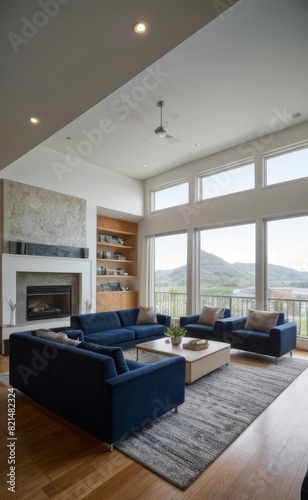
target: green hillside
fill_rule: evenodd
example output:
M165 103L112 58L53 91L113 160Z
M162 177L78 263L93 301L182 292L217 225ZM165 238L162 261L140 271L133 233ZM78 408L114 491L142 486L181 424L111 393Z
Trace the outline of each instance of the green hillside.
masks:
M247 263L239 263L231 264L213 254L201 251L200 257L201 261L201 284L210 287L222 286L238 288L242 288L250 286L254 286L254 281L255 265ZM308 287L308 272L300 272L293 269L277 265L269 264L268 268L269 280L270 286L279 286ZM166 270L157 270L155 274L155 279L156 287L183 287L186 283L186 265L174 269Z

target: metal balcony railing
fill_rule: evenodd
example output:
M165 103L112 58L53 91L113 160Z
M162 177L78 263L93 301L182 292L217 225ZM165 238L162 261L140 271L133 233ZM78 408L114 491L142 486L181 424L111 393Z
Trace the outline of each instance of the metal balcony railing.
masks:
M268 310L273 311L283 311L287 321L291 321L297 323L297 334L299 337L308 338L308 300L303 299L275 298L268 298ZM201 295L201 307L205 304L213 306L226 307L231 309L232 316L237 317L246 316L248 309L255 309L255 297L251 296L207 295ZM159 313L171 315L172 319L177 319L181 316L186 316L187 295L185 293L161 292L155 292L155 304Z

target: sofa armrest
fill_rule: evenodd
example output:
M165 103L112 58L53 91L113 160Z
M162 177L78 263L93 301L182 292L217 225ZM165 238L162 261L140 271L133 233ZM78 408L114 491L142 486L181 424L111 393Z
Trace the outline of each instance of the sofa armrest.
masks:
M185 359L181 356L176 356L171 358L165 359L151 364L145 365L138 369L117 376L106 381L106 389L109 402L110 421L112 421L112 443L116 442L132 432L142 427L157 417L160 416L183 403L185 398Z
M165 326L169 327L171 323L171 317L170 315L166 315L158 313L156 316L157 316L157 322L162 325Z
M180 326L183 327L188 324L197 323L200 317L200 315L198 314L194 314L196 315L184 316L180 317Z
M297 330L297 326L295 322L289 322L277 326L271 329L269 334L270 336L269 342L270 348L270 352L274 355L278 357L291 351L296 347Z

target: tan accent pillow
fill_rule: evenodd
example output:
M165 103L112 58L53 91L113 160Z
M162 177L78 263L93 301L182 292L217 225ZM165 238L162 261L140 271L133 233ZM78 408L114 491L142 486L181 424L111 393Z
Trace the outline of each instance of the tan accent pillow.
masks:
M140 306L136 324L157 324L156 308L154 307L146 307Z
M272 328L276 326L278 318L280 313L278 312L272 312L256 310L249 310L248 313L246 323L243 329L248 329L261 331L269 333Z
M53 341L59 343L75 346L79 345L81 341L76 340L74 339L70 339L67 335L67 334L60 332L54 332L50 330L46 330L42 329L36 331L36 336L42 338Z
M206 306L205 304L202 309L200 316L198 320L198 323L210 325L214 326L216 321L223 318L225 309L223 308L211 306Z

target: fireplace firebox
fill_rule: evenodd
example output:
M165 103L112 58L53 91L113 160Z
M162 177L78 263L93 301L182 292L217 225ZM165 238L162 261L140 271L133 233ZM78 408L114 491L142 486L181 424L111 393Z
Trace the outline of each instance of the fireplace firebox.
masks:
M61 285L55 286L27 286L27 320L37 320L67 317L71 315L71 285Z

